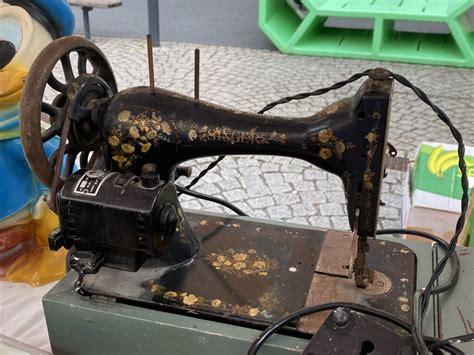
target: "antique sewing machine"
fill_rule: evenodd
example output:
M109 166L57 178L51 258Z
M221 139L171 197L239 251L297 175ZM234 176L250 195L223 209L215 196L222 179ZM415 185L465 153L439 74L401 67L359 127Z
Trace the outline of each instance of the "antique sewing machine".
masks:
M215 105L151 86L131 88L118 93L112 70L100 49L78 36L53 41L37 58L26 81L22 112L21 134L25 152L31 167L40 181L51 188L50 206L60 217L61 227L49 237L51 249L65 247L70 250L69 265L73 269L44 303L53 350L59 352L86 352L92 349L130 351L160 347L164 353L212 353L243 353L259 329L303 307L335 301L370 305L410 322L412 297L417 281L417 260L410 248L396 242L375 239L381 188L384 176L392 82L384 70L374 70L353 96L336 102L310 117L292 118L246 113ZM225 154L278 155L302 159L341 178L346 196L348 217L352 231L327 231L268 223L247 218L183 211L178 199L176 179L190 172L178 165L189 159ZM397 352L410 347L408 339L383 322L363 318L364 327L358 317L353 326L345 330L348 342L338 350L353 349L357 354L383 348L388 338ZM291 324L278 342L262 349L262 353L288 354L303 351L308 337L320 331L325 337L338 336L326 312L305 317ZM56 136L61 138L60 148L48 158L41 145ZM47 84L58 92L52 104L41 101ZM77 75L72 71L70 52L78 53ZM58 62L63 67L64 81L55 77L53 70ZM41 118L49 115L50 128L41 130ZM93 348L86 340L96 336ZM73 168L77 159L81 162L78 171ZM68 301L63 305L59 299L64 296Z

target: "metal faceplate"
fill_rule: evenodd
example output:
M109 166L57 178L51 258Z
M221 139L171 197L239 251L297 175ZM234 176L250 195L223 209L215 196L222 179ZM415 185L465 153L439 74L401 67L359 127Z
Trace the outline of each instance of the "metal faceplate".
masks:
M170 267L160 267L157 260L148 259L137 272L127 272L104 267L96 274L85 276L84 289L90 293L114 298L121 302L180 313L192 314L196 316L252 326L267 325L313 302L325 301L326 292L336 292L343 277L332 277L315 272L327 232L322 231L246 221L240 218L200 215L187 213L187 220L201 244L200 250L195 258L184 263ZM408 321L411 316L410 308L401 310L401 299L410 305L415 281L416 262L414 254L407 248L392 242L373 241L368 260L369 264L390 279L390 287L382 294L374 294L355 287L354 280L345 279L345 296L356 302L360 301L395 314ZM313 295L318 292L314 279L322 277L326 281L318 286L323 296L319 299ZM315 332L312 327L298 329L304 332Z

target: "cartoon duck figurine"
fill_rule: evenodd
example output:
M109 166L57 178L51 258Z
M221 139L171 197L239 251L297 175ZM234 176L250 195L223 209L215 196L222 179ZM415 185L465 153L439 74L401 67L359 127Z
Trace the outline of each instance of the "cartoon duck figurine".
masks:
M33 175L28 165L21 146L19 135L19 107L23 86L29 67L42 49L54 39L72 34L74 26L74 17L70 7L65 0L0 0L0 218L0 280L28 283L32 285L41 285L61 277L65 271L65 251L57 253L48 250L47 236L58 224L57 217L48 208L44 198L49 192ZM44 145L46 153L51 154L57 147L57 142L50 141Z

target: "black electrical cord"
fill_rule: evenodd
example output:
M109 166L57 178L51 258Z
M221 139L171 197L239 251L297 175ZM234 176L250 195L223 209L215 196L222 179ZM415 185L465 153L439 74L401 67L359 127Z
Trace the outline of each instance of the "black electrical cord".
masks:
M416 230L406 229L383 229L376 232L377 235L384 235L403 234L416 236L431 240L436 243L447 253L449 252L449 243L443 239L432 234L425 232ZM431 294L438 294L446 291L452 288L456 283L459 277L460 271L460 262L458 256L456 252L451 254L451 262L452 268L450 276L448 280L442 285L436 287L431 289Z
M247 214L237 207L229 202L219 198L205 194L190 190L184 187L177 185L176 184L177 191L183 194L189 195L197 198L209 201L220 204L236 213L237 214L241 216L248 216L248 214Z
M258 351L269 338L276 332L286 325L303 317L312 314L324 311L333 310L339 308L347 308L357 312L376 317L393 324L411 334L411 325L405 321L398 318L387 312L370 307L358 304L339 302L334 302L325 304L308 307L298 310L277 321L265 329L256 339L253 343L248 352L247 355L256 355ZM461 351L450 344L443 343L436 346L434 348L440 347L452 354L462 354L462 351ZM439 340L430 337L425 337L426 342L435 343Z
M464 157L465 153L465 148L462 135L452 123L448 116L437 106L433 103L422 90L414 85L401 75L390 72L390 76L403 85L411 89L418 97L422 101L430 107L437 115L449 128L454 138L458 144L458 154L459 160L458 165L461 172L461 185L463 193L461 199L461 213L457 221L454 234L450 242L448 251L442 259L437 265L432 275L425 288L415 294L414 307L417 311L413 315L413 326L416 331L413 334L413 338L418 350L421 355L427 355L429 351L421 336L421 331L423 324L423 319L426 313L428 307L430 294L436 281L442 273L447 263L451 256L455 251L458 239L464 225L469 202L468 189L468 182L466 164Z
M450 344L457 344L461 343L474 341L474 333L470 333L464 335L448 338L441 340L436 341L429 345L428 348L430 351L443 345Z
M225 157L224 155L221 155L214 161L209 164L206 168L202 170L196 178L195 178L187 185L183 188L190 190L189 189L198 183L205 175L222 161ZM183 192L180 192L178 194L179 197Z

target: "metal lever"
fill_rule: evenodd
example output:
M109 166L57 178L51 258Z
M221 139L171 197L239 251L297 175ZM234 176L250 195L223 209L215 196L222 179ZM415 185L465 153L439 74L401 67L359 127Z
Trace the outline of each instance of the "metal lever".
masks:
M354 259L353 267L354 273L356 286L362 288L366 288L368 284L373 282L373 270L368 268L366 262L366 255L369 251L369 247L367 239L367 236L359 235L358 230L359 221L360 213L360 207L356 207L355 212L354 226L353 233L353 247Z

